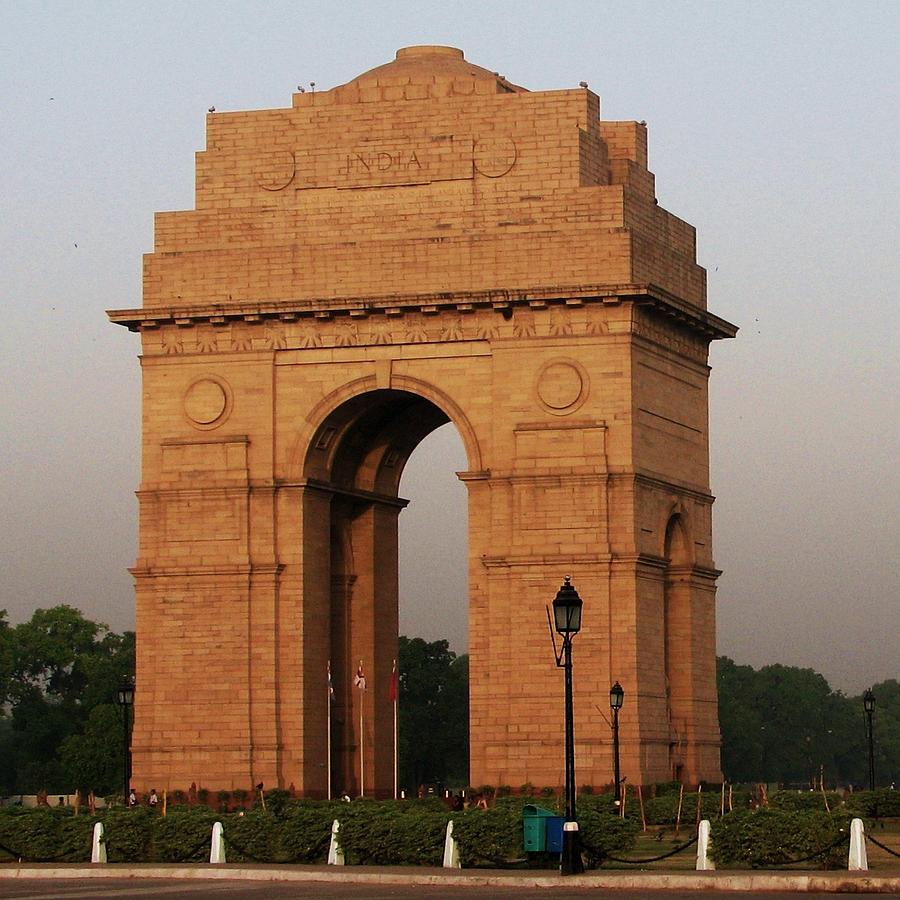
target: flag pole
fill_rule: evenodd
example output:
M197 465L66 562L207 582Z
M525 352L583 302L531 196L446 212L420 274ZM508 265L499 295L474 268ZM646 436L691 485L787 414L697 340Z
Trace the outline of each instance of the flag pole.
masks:
M360 797L365 797L364 762L364 697L367 687L366 680L363 668L363 661L360 659L356 677L355 678L355 683L359 691L360 706L359 711L359 749L360 771Z
M329 659L327 665L327 759L326 763L327 775L327 799L332 800L332 706L333 690L330 661Z
M366 736L365 727L363 723L363 708L366 702L361 690L359 693L359 797L366 797L366 763L365 759L366 753Z
M395 801L398 797L398 683L397 662L395 658L393 662L391 677L391 696L393 703L393 793Z

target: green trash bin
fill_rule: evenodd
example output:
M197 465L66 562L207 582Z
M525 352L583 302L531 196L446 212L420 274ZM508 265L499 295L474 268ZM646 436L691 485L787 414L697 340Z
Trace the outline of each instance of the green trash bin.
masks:
M524 851L529 852L544 852L547 848L547 824L549 819L557 818L557 814L553 812L531 804L526 804L523 808Z

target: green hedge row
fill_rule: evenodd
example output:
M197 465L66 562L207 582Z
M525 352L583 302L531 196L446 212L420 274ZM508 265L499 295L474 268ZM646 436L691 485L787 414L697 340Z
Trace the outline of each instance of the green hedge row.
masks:
M490 809L452 813L438 800L335 803L288 801L266 811L257 808L242 814L219 815L206 808L174 807L165 818L148 808L103 811L94 818L55 808L0 810L0 859L21 858L27 861L86 861L89 857L93 824L103 821L109 862L200 862L208 858L211 828L216 820L223 822L229 862L320 863L326 859L333 819L341 822L339 840L348 864L440 866L447 821L452 818L463 866L501 865L523 860L522 807L531 797L500 797ZM787 798L757 810L737 810L717 819L712 811L712 856L720 865L762 867L789 864L808 857L805 868L845 866L851 816L896 810L897 791L859 792L834 812L788 808ZM583 796L578 801L579 830L588 866L597 867L609 855L620 855L633 847L640 824L632 817L622 819L613 814L609 795ZM668 823L670 795L661 795L644 803ZM559 814L558 802L550 797L539 804ZM686 796L682 821L691 823L692 812Z
M489 809L452 813L439 801L356 801L351 804L290 801L274 812L257 809L241 814L219 815L205 808L173 808L165 818L148 808L104 811L94 818L84 815L75 818L68 810L46 809L31 810L9 809L0 811L0 858L21 858L27 861L85 861L89 858L93 824L102 820L109 862L198 862L208 859L211 829L216 820L223 822L227 857L230 862L317 863L325 862L333 819L341 821L339 840L348 864L437 866L441 864L447 823L452 818L463 865L504 864L524 859L522 806L528 798L505 798ZM598 866L607 853L625 851L633 844L636 826L586 804L579 815L582 839L589 864Z
M755 868L785 865L803 861L803 868L845 868L847 864L850 816L845 810L837 813L790 811L769 806L755 810L735 811L711 823L711 839L710 854L718 865L743 865Z
M828 810L835 811L845 810L855 815L869 818L884 817L891 818L900 817L900 791L884 788L873 791L858 791L848 795L835 792L828 792L824 795L816 791L780 791L770 794L768 800L770 807L792 811L827 811L825 801L827 797Z
M842 806L844 802L841 794L829 791L824 794L820 791L799 791L783 790L772 792L768 797L768 805L772 808L796 812L807 811L826 812L826 798L829 810L834 810Z
M891 818L900 818L900 790L884 788L873 791L862 791L851 794L846 803L846 808L854 814L872 818L882 817Z

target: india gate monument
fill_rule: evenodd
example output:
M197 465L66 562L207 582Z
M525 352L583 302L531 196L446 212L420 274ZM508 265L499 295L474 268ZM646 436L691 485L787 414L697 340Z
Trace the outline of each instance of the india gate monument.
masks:
M467 488L471 784L563 784L562 676L554 664L545 609L568 574L584 601L583 627L575 642L575 745L578 784L609 785L613 778L609 685L622 684L621 771L629 783L720 781L715 658L715 567L712 549L707 382L709 341L735 336L735 327L707 311L705 270L696 264L695 229L657 204L644 122L602 120L599 97L587 87L532 92L442 46L401 48L393 60L330 90L300 91L286 108L208 114L206 148L196 155L195 209L156 214L154 251L145 257L142 308L110 311L111 320L141 334L142 448L136 588L137 669L132 747L136 789L292 787L311 798L342 790L381 797L393 792L393 706L388 692L398 644L398 521L407 502L397 494L405 463L423 438L449 421L461 437L468 462L458 476ZM359 660L364 662L368 691L353 687Z

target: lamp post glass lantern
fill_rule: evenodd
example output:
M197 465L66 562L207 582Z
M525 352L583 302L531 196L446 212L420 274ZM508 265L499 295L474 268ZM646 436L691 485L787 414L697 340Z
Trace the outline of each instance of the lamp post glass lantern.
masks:
M610 705L613 715L613 745L614 767L614 799L616 807L619 808L621 803L620 751L619 744L619 734L618 713L622 706L625 692L617 680L610 690Z
M573 636L579 632L581 627L581 617L583 602L575 589L570 582L570 577L566 576L564 583L559 590L553 602L554 622L557 632L562 635L565 641L567 635Z
M554 651L557 666L564 668L565 676L565 793L566 805L560 871L561 875L581 874L584 870L581 854L576 812L574 759L574 722L572 692L572 638L581 630L581 617L583 602L567 575L553 602L553 623L557 632L563 637L562 653L557 654L554 638Z
M117 692L117 702L122 710L123 718L123 797L125 806L129 806L130 782L130 721L129 710L134 701L134 680L125 680L120 685Z
M866 716L866 725L868 752L868 763L869 791L875 791L874 745L873 722L874 711L876 703L873 691L869 688L864 692L863 699L863 703Z

